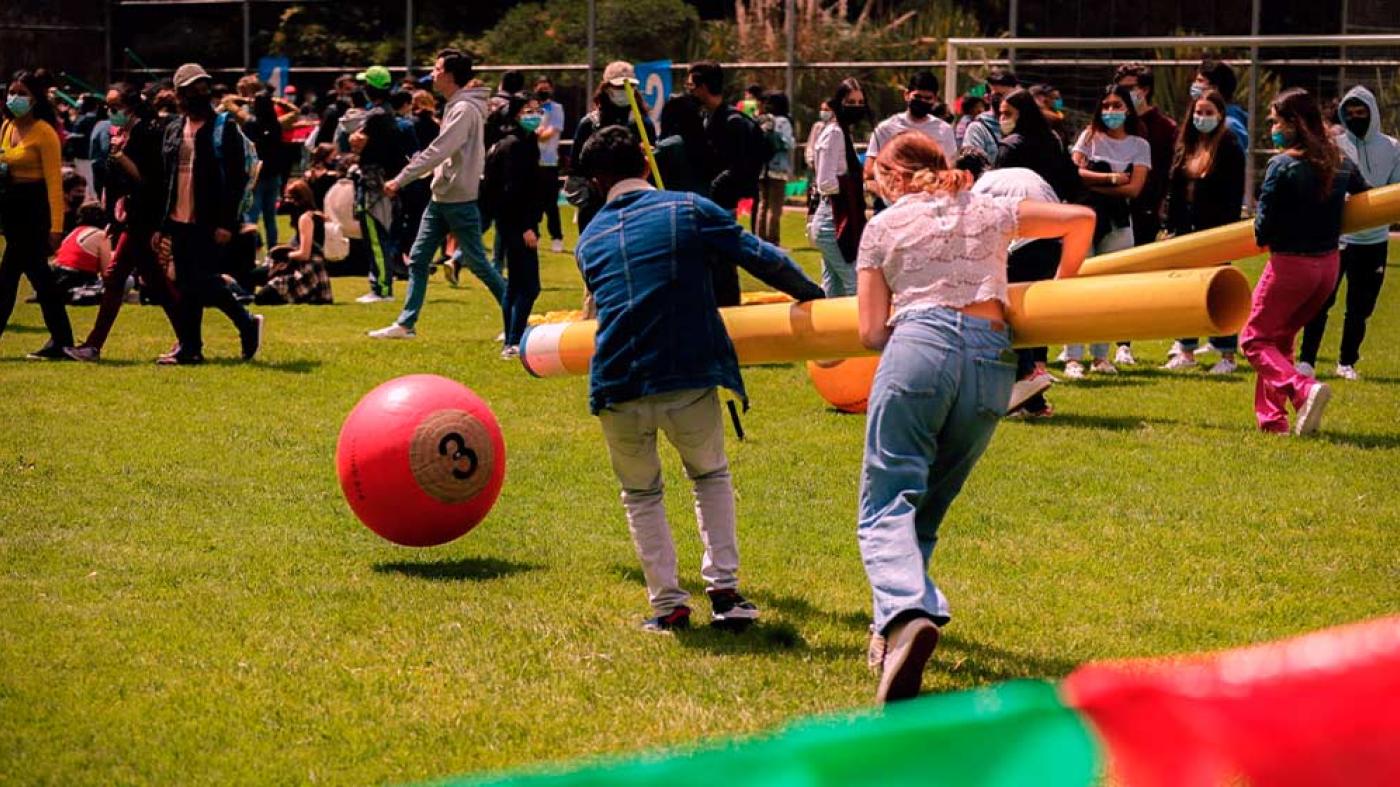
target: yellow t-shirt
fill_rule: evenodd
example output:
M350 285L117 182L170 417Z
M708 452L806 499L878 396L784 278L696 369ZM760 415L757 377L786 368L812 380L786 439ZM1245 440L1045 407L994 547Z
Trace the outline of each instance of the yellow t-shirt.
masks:
M62 232L64 211L61 170L61 153L58 135L52 126L45 121L37 120L23 137L13 122L7 122L0 126L0 161L8 165L10 177L14 182L25 183L43 182L46 186L50 212L51 232Z

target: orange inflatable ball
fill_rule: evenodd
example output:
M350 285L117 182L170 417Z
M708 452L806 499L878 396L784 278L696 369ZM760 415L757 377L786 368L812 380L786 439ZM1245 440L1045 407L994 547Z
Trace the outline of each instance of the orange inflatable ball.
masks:
M484 519L501 492L506 462L504 439L494 415L484 401L461 383L439 376L422 374L402 377L384 383L365 395L348 415L342 427L337 444L337 469L342 490L355 515L375 533L396 544L418 547L440 545L464 535Z
M806 365L809 377L820 396L839 411L849 413L865 413L874 377L879 361L879 356L865 356L831 361L809 361Z

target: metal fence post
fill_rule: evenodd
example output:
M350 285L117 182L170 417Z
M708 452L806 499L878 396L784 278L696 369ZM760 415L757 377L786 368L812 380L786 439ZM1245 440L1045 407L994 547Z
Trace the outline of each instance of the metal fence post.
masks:
M413 55L413 40L414 32L413 9L413 0L406 0L405 44L405 69L409 76L412 76L412 69L414 64Z
M587 67L586 88L587 94L586 105L590 107L595 90L594 83L594 72L596 61L595 39L596 35L596 0L588 0L587 12Z
M786 45L785 89L789 102L795 103L795 47L796 31L795 0L785 0L784 23L785 27Z
M1250 48L1250 56L1247 133L1248 137L1245 180L1245 204L1249 212L1253 213L1255 205L1255 185L1256 159L1253 151L1258 123L1258 89L1259 77L1258 73L1259 47L1255 42ZM1260 24L1260 0L1253 0L1252 11L1251 36L1258 36Z
M250 0L243 0L242 6L243 38L243 68L246 73L251 67L251 43L250 39L251 23Z
M957 85L957 46L951 41L945 42L946 50L946 57L943 96L944 102L951 106L956 101L960 94Z

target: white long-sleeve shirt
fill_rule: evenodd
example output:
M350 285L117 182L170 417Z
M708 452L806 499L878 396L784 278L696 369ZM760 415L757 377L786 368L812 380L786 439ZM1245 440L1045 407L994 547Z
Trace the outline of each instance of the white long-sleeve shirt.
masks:
M834 195L839 192L839 177L846 174L847 170L844 133L839 123L831 122L822 131L814 147L815 171L815 183L818 193L824 196Z

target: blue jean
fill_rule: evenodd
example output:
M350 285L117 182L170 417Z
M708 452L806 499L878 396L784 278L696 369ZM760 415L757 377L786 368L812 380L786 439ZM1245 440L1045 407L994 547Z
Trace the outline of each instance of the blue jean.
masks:
M830 201L822 199L816 211L810 219L808 225L808 235L809 239L822 256L822 287L827 297L837 297L856 294L856 275L853 261L847 261L837 242L836 228Z
M498 304L504 303L505 281L487 260L481 236L481 218L476 202L444 203L432 200L425 211L410 255L409 280L404 307L396 322L407 328L413 328L418 320L425 298L431 264L448 233L452 233L457 241L456 257L458 262L465 260L468 267L486 286Z
M264 233L265 249L278 245L277 208L283 185L280 177L261 173L254 186L252 204L244 219L246 223L258 224L260 217L264 225Z
M881 357L870 395L859 502L858 543L873 594L875 630L883 632L894 621L911 613L925 615L941 625L951 619L947 601L927 573L941 522L989 442L999 419L1006 413L1016 365L999 360L1010 349L1010 333L981 318L942 308L902 314Z

